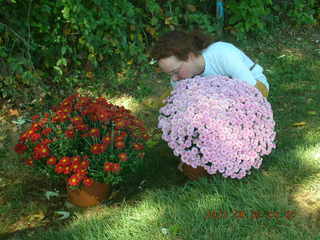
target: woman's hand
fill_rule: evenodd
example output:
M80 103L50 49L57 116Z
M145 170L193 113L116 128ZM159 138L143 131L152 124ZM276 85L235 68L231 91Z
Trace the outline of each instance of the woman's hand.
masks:
M257 82L255 86L262 94L263 96L267 98L268 96L269 89L268 91L267 87L261 82L262 81L256 80Z

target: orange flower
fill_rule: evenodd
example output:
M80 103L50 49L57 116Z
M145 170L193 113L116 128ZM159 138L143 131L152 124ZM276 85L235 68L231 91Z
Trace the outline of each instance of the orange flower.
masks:
M123 136L119 135L121 136L116 136L115 139L115 141L123 141L124 140L124 136Z
M106 144L109 144L111 141L112 140L110 136L106 136L102 138L102 142Z
M115 142L115 147L118 149L123 149L125 147L125 143L122 141L119 141Z
M127 161L128 159L128 157L126 153L120 153L119 152L118 157L120 160L121 161Z
M32 166L33 164L33 160L31 159L27 159L25 162L26 165Z
M132 145L135 150L143 150L144 148L145 147L141 144L135 143Z

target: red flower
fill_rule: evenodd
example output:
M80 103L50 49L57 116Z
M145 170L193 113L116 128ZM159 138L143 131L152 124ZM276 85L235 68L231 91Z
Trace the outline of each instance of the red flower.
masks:
M82 160L84 161L80 162L80 165L81 169L87 169L89 165L89 160Z
M63 173L67 175L71 173L72 171L71 166L65 166L64 169Z
M113 167L113 163L109 162L105 162L104 165L104 171L108 172L111 171L112 171Z
M79 180L83 180L85 178L87 173L77 172L74 174L72 175L76 176Z
M80 181L80 180L77 176L73 175L68 179L68 185L72 186L76 186L79 185Z
M94 154L100 154L105 151L105 146L102 144L95 144L91 146L91 152Z
M122 141L119 141L115 142L115 147L118 149L123 149L125 147L125 143Z
M98 119L100 121L106 121L110 119L110 114L106 111L99 111L101 112L97 113Z
M102 142L106 144L107 144L111 143L111 139L112 140L110 136L106 136L102 138Z
M14 149L16 153L21 154L22 154L28 149L26 145L21 143L19 143L15 145Z
M55 172L59 174L63 173L64 171L64 166L60 165L62 164L57 164L55 168Z
M34 115L32 118L33 121L40 118L40 116L38 115Z
M48 147L46 147L48 146L43 144L39 144L35 146L34 151L34 157L35 159L39 159L47 157L50 155L50 151Z
M99 137L100 133L100 130L97 128L92 128L91 130L90 128L89 135L92 136Z
M31 129L35 130L33 131L38 131L40 128L41 127L39 123L33 123L31 127Z
M126 153L120 153L119 152L118 157L120 160L121 161L127 161L128 159L128 157Z
M33 133L32 135L31 133L30 139L33 143L34 142L41 138L41 135L38 133Z
M115 141L123 141L124 140L124 136L118 135L120 136L116 136L115 139Z
M118 134L123 137L126 137L128 135L127 132L123 131L119 131L119 133Z
M27 139L29 135L28 132L23 133L19 138L19 141L23 142Z
M80 116L76 116L76 117L71 118L71 122L75 125L83 124L83 120Z
M77 130L84 131L88 129L88 126L85 124L79 124L75 126Z
M51 121L54 123L58 122L60 119L61 118L57 115L56 115L52 117Z
M70 165L71 161L70 157L64 156L66 157L62 157L59 161L59 164L63 165L61 166L66 166Z
M94 182L95 181L91 178L84 178L83 183L84 185L88 187L92 185Z
M65 136L69 138L73 138L75 134L73 130L66 130L65 132Z
M116 120L115 123L115 129L119 129L124 128L127 124L125 120L119 119L121 120Z
M72 108L70 107L64 107L62 110L63 113L66 114L70 113L72 110Z
M132 145L135 150L143 150L144 148L145 147L141 144L135 143Z
M77 172L80 168L80 163L78 162L73 162L71 166L71 168L73 172Z
M71 158L71 161L74 163L75 162L79 163L81 159L80 156L75 156Z
M51 157L47 160L47 164L50 165L55 165L57 160L57 158L53 156Z
M46 128L42 130L41 134L46 136L52 132L52 128Z
M120 165L119 163L114 163L112 167L112 172L116 173L120 171L121 170Z
M41 142L42 145L46 145L54 141L50 139L43 139Z
M25 164L31 166L33 165L33 159L30 158L30 159L25 160Z
M87 168L80 168L79 170L78 168L77 174L83 175L87 175L88 173Z
M27 132L28 139L33 133L34 135L35 131L34 129L29 129Z

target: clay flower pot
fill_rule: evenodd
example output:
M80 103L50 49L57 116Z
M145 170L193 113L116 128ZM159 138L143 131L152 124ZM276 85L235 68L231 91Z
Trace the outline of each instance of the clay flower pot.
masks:
M193 168L192 166L185 164L184 163L182 167L184 175L186 175L190 180L194 180L194 181L199 179L200 178L204 177L208 177L210 176L204 168L200 166L196 168Z
M88 207L97 205L108 198L111 194L111 185L109 184L94 182L90 187L84 186L83 186L79 189L72 189L68 188L67 193L68 191L68 198L69 202L77 206L82 207Z

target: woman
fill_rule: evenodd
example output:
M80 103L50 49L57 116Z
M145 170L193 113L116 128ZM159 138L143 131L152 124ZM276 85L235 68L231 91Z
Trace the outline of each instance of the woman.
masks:
M260 65L255 63L243 52L232 44L224 42L215 42L208 36L200 32L195 32L189 33L181 31L172 31L163 35L155 44L151 52L152 57L157 60L162 71L171 75L171 83L174 88L176 81L187 78L191 78L198 75L203 77L208 76L221 75L226 76L244 81L256 87L261 92L264 97L268 97L269 85L267 79L263 73L263 69ZM183 165L181 161L178 168L182 172ZM189 174L189 178L196 179L196 178Z
M269 90L269 84L263 72L263 68L258 64L254 63L246 54L232 44L224 42L213 42L211 38L199 32L188 33L181 31L171 31L162 36L155 44L152 50L151 54L154 59L158 60L158 64L162 71L171 75L171 83L174 87L176 81L187 78L191 78L198 75L203 77L208 76L221 75L226 76L244 81L254 86L259 89L263 96L267 97Z

